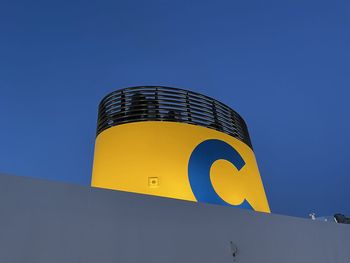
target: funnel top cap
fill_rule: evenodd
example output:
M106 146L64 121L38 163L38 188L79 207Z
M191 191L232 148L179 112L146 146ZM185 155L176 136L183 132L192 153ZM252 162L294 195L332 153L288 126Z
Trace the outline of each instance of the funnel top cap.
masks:
M223 132L240 140L252 148L250 139L247 127L242 117L232 109L224 104L210 97L194 92L182 89L159 86L138 86L118 90L110 93L103 98L100 103L99 108L97 130L97 135L109 128L117 125L134 122L151 121L168 121L184 123L201 126Z

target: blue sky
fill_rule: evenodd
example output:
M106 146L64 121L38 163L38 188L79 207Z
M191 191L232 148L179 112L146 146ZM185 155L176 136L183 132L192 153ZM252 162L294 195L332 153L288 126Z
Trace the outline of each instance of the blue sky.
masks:
M0 172L69 182L86 185L90 184L98 102L105 94L119 88L138 85L164 85L189 89L214 97L235 109L246 119L271 208L274 213L305 217L311 210L320 215L331 215L338 211L350 215L350 137L349 75L350 71L350 1L139 1L1 1L0 5Z

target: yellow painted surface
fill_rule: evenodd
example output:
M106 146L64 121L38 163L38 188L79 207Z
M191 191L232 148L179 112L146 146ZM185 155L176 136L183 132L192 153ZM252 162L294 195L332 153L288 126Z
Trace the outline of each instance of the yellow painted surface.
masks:
M196 201L188 177L188 164L192 151L203 141L211 139L218 139L231 145L242 157L246 164L239 172L234 165L225 160L218 160L213 163L210 169L210 179L215 192L226 202L232 205L241 204L245 198L255 211L270 212L268 203L253 151L241 141L219 131L199 126L173 122L148 121L146 122L137 122L115 126L103 131L96 139L92 181L92 186L97 187L167 197L192 201Z

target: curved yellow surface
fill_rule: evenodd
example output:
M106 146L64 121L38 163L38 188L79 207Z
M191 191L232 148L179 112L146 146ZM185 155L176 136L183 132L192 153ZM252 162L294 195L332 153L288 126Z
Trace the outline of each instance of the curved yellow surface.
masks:
M221 140L232 146L242 157L246 163L240 171L231 163L225 160L218 160L213 163L210 169L210 179L215 192L226 202L232 205L239 205L246 199L255 211L270 212L268 203L253 151L244 143L224 133L211 129L199 126L173 122L149 121L145 122L137 122L115 126L105 130L96 138L93 172L91 186L166 197L192 201L197 201L192 191L188 176L188 163L192 152L201 142L211 139Z

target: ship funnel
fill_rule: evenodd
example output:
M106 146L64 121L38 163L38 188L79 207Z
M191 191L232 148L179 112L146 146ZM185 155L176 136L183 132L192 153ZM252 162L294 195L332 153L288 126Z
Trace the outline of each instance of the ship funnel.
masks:
M270 212L268 203L257 165L247 127L242 117L232 109L224 104L207 96L186 90L157 86L140 86L114 91L103 98L99 107L92 180L92 186L117 190L213 204L233 206L266 212Z

